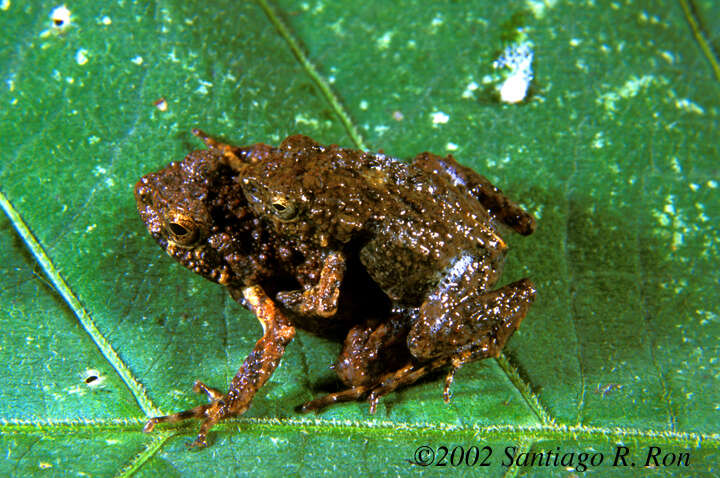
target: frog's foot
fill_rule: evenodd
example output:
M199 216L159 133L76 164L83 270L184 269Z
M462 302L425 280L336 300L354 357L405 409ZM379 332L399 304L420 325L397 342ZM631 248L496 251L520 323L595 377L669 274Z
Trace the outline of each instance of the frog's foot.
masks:
M196 440L189 444L190 447L203 447L207 446L206 436L212 426L219 421L225 418L240 414L245 411L246 407L238 406L238 403L233 403L233 397L224 395L217 389L210 387L199 381L196 381L193 387L193 391L197 393L205 393L210 401L210 403L205 405L201 405L185 411L165 416L152 418L146 422L143 431L147 433L152 432L156 424L161 423L174 423L190 419L204 419Z
M298 412L305 413L312 411L318 411L330 405L341 402L360 400L367 398L370 403L370 413L375 413L380 398L390 393L398 388L412 384L424 376L446 365L452 361L447 358L442 358L420 366L412 364L408 364L398 370L385 374L375 385L369 386L362 385L353 387L340 392L330 394L308 402L297 408ZM448 395L449 382L446 382L445 395ZM448 377L454 375L454 368Z
M369 389L365 386L357 386L343 391L330 394L307 402L297 408L296 411L300 413L306 413L312 411L318 412L322 409L333 404L343 402L360 400L366 395Z
M453 382L455 374L464 364L477 359L479 355L477 349L472 349L455 356L439 358L432 361L421 366L415 366L411 364L393 373L386 375L382 383L373 389L368 396L368 400L370 403L370 412L374 413L380 398L403 386L410 385L425 376L449 365L450 368L445 378L443 392L443 399L445 403L449 402L452 396L450 389Z
M448 358L438 358L428 363L417 365L411 363L394 372L385 375L381 381L368 395L367 400L370 404L370 413L374 414L380 399L399 388L413 384L425 376L439 369L444 367L452 361ZM444 396L449 396L449 386L452 381L453 370L446 380L446 384Z

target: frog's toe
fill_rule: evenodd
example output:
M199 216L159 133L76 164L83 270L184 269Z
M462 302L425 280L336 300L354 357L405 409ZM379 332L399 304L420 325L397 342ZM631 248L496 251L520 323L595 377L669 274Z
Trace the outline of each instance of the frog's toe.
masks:
M196 381L193 386L193 390L197 393L205 393L210 401L208 404L200 405L188 410L164 416L154 417L148 420L142 429L146 433L151 433L158 423L175 423L191 419L202 419L203 421L198 434L195 440L186 445L190 448L201 448L207 446L207 442L206 438L209 431L217 422L224 419L238 414L238 410L232 406L236 404L224 394L214 388L210 387L199 381Z
M450 358L442 357L420 365L411 363L395 371L385 375L378 385L370 391L367 400L370 404L370 413L375 413L379 399L399 388L413 384L423 377L435 371L444 367L450 363Z
M225 395L219 390L215 388L207 386L202 381L196 380L193 386L193 391L196 393L205 393L210 401L214 401L219 400Z
M175 423L190 419L205 417L212 404L198 406L191 409L165 416L153 417L147 421L143 428L143 432L148 433L152 432L157 424L162 423Z
M362 399L368 390L368 387L362 386L357 386L343 391L330 394L307 402L297 407L296 411L300 413L307 413L311 411L319 412L322 409L336 403L350 401L354 401Z

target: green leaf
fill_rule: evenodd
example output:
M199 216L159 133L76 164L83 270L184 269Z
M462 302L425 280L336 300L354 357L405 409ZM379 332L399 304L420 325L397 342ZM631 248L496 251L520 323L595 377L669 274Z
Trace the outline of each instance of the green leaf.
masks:
M0 204L7 215L0 220L2 326L0 356L6 365L0 394L0 439L6 459L0 464L1 475L65 474L167 476L227 475L410 474L426 469L412 463L419 446L432 446L437 461L448 446L447 467L427 469L443 474L556 475L583 470L579 453L602 454L604 462L587 468L604 475L633 474L646 466L661 474L712 475L720 458L720 349L718 144L720 105L717 4L711 1L566 2L299 2L288 0L249 2L72 3L69 22L53 27L50 17L57 3L4 1L0 6L0 72ZM132 188L137 179L200 146L188 131L197 126L239 144L278 141L300 131L322 142L375 149L406 158L427 150L452 155L484 174L537 216L539 228L530 238L513 237L503 283L529 275L538 286L538 300L500 358L467 365L457 374L451 404L441 402L442 379L431 379L387 397L373 416L364 403L341 404L314 416L297 415L293 407L336 386L331 369L340 345L301 332L246 415L214 427L209 449L188 453L183 445L197 432L197 423L160 427L152 434L140 433L146 417L193 407L204 400L189 391L195 378L224 388L260 334L260 325L219 287L174 264L151 240L136 214ZM512 39L532 42L534 75L529 98L521 104L499 104L493 89L500 79L491 64ZM552 452L574 462L507 465L506 446L523 453ZM490 467L450 466L451 451L467 453L475 445L482 459L491 449ZM628 447L634 466L611 466L619 445ZM677 467L683 453L689 454L688 466ZM660 449L658 464L646 456Z

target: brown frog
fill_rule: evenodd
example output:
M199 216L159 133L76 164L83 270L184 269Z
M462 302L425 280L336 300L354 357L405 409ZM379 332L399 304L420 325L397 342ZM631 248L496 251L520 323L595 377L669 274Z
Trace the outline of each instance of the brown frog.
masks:
M211 402L177 414L149 419L144 431L151 431L157 423L202 418L203 424L194 445L204 447L208 430L219 420L246 412L254 395L271 376L298 327L329 336L346 338L335 370L348 389L307 402L299 408L305 413L341 401L368 399L372 413L381 397L436 370L448 367L443 396L446 402L455 371L469 361L497 356L526 314L535 296L535 288L527 278L491 291L499 278L507 247L496 229L499 222L526 236L534 231L535 220L482 176L452 159L422 152L409 164L385 155L321 145L302 135L290 136L277 148L262 144L240 147L222 143L197 130L193 131L208 147L139 180L135 192L140 216L155 239L174 259L205 277L227 287L232 297L255 314L265 331L234 378L226 395L197 381L193 390L206 393Z

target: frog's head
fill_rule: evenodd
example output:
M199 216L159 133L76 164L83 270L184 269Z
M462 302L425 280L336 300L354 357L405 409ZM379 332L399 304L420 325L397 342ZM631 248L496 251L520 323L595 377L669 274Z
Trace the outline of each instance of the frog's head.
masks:
M307 188L306 180L308 164L307 158L316 154L325 148L306 136L294 135L286 139L280 146L242 170L239 181L246 199L256 215L274 224L282 223L287 224L296 223L302 220L308 203Z
M221 160L220 154L215 149L191 152L183 161L172 163L160 171L143 176L136 185L135 192L138 211L149 232L165 251L186 267L203 276L222 285L239 286L252 280L261 264L255 259L253 241L261 231L236 183L234 171Z
M363 221L370 211L361 205L364 200L362 188L353 168L347 166L345 154L336 146L323 146L304 135L294 135L285 139L279 147L271 149L257 161L246 161L247 166L243 168L235 167L239 171L238 180L249 206L257 217L262 218L280 235L326 247L329 241L336 240L346 242L352 238L354 233L363 226Z

